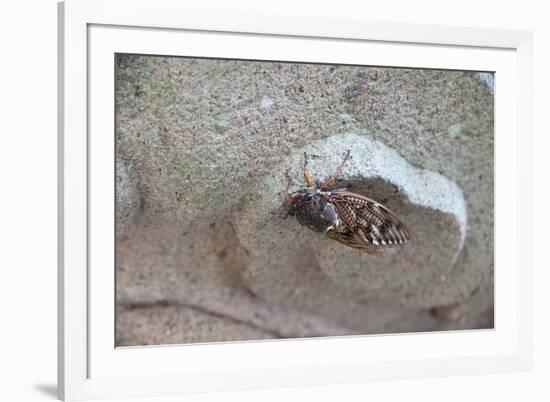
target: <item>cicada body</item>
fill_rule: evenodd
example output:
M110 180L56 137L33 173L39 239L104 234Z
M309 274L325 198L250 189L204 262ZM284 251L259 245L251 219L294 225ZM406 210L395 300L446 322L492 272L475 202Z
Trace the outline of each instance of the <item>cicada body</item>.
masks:
M404 246L410 239L410 233L404 224L397 218L396 214L383 205L362 195L351 192L345 188L335 189L329 189L336 179L349 157L349 150L344 160L334 174L318 185L312 180L307 170L307 157L305 153L304 172L304 177L307 183L307 188L288 194L288 189L291 183L290 178L287 173L288 184L285 193L284 216L295 216L298 222L314 231L322 233L350 247L360 249L370 254L382 254L386 249Z

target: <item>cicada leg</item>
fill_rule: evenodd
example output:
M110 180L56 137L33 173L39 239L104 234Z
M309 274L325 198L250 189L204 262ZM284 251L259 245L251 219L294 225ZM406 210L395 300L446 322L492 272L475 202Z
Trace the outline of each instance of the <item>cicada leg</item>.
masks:
M284 200L283 204L279 212L274 212L280 215L280 217L284 219L289 215L292 205L294 201L299 194L299 192L295 192L289 195L289 189L293 183L291 177L289 173L289 168L285 172L285 177L287 181L286 187L281 193Z
M350 156L350 150L347 150L346 154L343 161L341 163L337 168L333 175L329 176L321 185L322 190L323 189L327 188L333 184L340 174L345 164L349 158Z
M304 163L303 170L304 178L307 184L308 189L309 188L314 187L314 182L307 169L308 159L307 154L308 153L304 152Z
M288 191L292 184L292 179L289 173L289 169L288 168L285 172L285 177L287 181L287 184L285 188L282 192L283 197L287 200L290 196L288 192Z

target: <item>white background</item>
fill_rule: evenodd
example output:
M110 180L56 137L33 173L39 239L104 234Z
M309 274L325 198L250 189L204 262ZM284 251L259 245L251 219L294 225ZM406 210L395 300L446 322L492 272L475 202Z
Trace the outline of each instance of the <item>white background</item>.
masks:
M56 59L56 0L21 0L1 4L0 38L2 53L0 64L0 253L0 401L41 401L54 399L56 375ZM547 117L549 108L550 30L543 1L527 0L511 2L461 0L456 2L426 1L296 1L233 1L220 2L222 8L254 13L264 10L286 14L344 18L504 28L527 29L534 31L534 82L535 198L534 371L529 373L375 383L197 395L161 400L195 401L270 401L293 400L340 401L363 400L408 401L550 400L550 269L543 242L550 238L545 228L550 226L548 208L548 181L550 142L548 138L550 130ZM201 7L215 2L200 0Z

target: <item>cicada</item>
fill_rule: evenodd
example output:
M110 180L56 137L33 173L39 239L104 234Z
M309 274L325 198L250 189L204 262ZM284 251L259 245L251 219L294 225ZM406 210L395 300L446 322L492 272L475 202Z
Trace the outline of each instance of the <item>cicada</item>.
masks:
M385 251L405 245L410 239L410 234L406 226L390 209L378 202L362 195L351 192L346 188L330 189L337 179L350 156L349 149L343 160L334 173L322 182L316 183L308 172L308 155L304 153L303 175L308 187L292 193L288 192L292 182L287 170L286 174L287 185L283 193L285 200L283 206L283 218L294 215L298 222L316 232L324 233L329 237L347 246L361 250L369 254L383 255Z

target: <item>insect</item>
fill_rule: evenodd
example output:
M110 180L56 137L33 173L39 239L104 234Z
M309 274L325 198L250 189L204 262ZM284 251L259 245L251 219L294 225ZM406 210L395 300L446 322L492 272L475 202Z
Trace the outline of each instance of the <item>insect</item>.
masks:
M304 152L304 161L303 172L307 187L292 193L287 192L292 184L288 169L286 173L287 185L283 193L285 198L282 217L294 216L298 222L316 232L324 233L331 238L353 248L359 249L369 254L383 255L386 250L405 245L410 239L410 233L406 227L391 210L379 203L364 196L351 192L346 188L330 189L340 174L345 164L350 157L349 149L342 162L333 174L320 183L315 183L307 169L308 157Z

